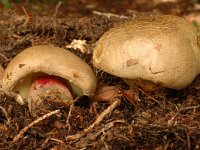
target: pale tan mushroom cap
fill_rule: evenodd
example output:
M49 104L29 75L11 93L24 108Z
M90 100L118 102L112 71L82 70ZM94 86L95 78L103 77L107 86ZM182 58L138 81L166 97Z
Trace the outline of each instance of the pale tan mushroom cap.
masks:
M92 70L88 64L87 64L81 59L75 55L68 51L64 49L56 47L40 45L41 46L37 46L31 47L26 49L20 53L10 62L5 71L3 79L3 89L5 93L11 96L13 96L13 90L16 85L17 84L23 81L24 77L37 72L42 72L47 74L61 77L68 80L83 90L83 94L86 95L90 95L94 93L95 92L96 84L97 81L95 76Z
M200 72L200 49L197 43L197 30L188 22L182 18L174 16L165 15L163 16L156 16L142 17L133 21L130 21L113 28L104 34L99 41L93 53L93 62L94 66L116 76L129 79L134 79L138 78L151 81L173 89L182 89L189 85Z

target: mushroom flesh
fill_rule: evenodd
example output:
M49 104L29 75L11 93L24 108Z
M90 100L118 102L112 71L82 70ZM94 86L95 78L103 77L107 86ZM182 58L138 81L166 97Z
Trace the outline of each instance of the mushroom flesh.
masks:
M54 92L54 96L59 93L60 95L60 99L66 100L69 102L76 96L88 95L88 96L92 95L95 91L96 87L96 78L90 66L77 56L70 52L64 49L58 47L50 46L40 45L38 46L34 46L26 49L13 58L6 68L3 76L2 87L6 94L12 97L21 96L21 101L17 101L22 104L27 103L29 104L29 110L32 111L36 107L42 102L42 96L47 95L48 97L50 92Z
M101 69L113 75L124 78L130 85L132 81L139 79L152 82L168 88L177 89L182 89L188 86L200 72L200 54L199 35L197 29L191 24L182 18L181 17L166 15L162 15L160 16L149 16L136 19L132 21L128 21L111 29L102 36L98 42L96 47L93 52L93 65L97 68Z

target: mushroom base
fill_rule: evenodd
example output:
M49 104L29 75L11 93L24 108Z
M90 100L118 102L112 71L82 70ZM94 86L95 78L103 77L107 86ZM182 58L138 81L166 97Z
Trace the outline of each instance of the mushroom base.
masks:
M40 76L34 80L29 89L28 98L29 109L31 113L45 100L49 99L50 100L63 100L70 104L73 103L73 96L68 86L56 78L52 76Z
M39 73L41 72L33 74L27 76L20 80L17 84L13 89L14 92L19 94L22 98L25 103L28 103L28 100L29 90L33 82L37 79L41 77L52 78L56 79L58 80L70 90L74 98L75 97L79 96L79 97L83 95L83 93L81 89L72 83L67 80L56 76L50 75L43 73Z

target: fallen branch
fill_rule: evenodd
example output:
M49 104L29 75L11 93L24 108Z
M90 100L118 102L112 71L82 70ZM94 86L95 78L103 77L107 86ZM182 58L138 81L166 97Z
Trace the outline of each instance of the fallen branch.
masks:
M25 21L24 24L27 25L30 21L30 16L26 10L24 6L22 6L22 9L24 13L26 18L25 17Z
M22 129L19 133L20 134L18 134L14 137L12 142L16 142L20 139L23 138L24 133L28 131L27 130L36 124L49 117L56 114L60 113L60 110L56 110L51 112L50 112L35 120L31 123Z

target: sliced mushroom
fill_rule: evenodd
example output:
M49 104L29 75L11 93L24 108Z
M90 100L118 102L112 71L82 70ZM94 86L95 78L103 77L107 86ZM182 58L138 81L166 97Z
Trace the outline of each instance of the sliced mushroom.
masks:
M200 47L197 29L184 19L180 17L165 15L160 16L156 16L142 17L135 20L124 23L111 29L102 36L97 45L93 53L93 62L94 66L107 72L113 75L125 78L130 85L132 80L140 79L150 81L154 83L162 85L162 86L174 89L181 89L187 87L200 72Z
M73 95L81 96L82 95L91 95L95 92L96 84L96 78L90 66L78 57L70 52L64 49L56 47L40 45L41 46L36 46L28 48L17 55L8 65L4 73L2 86L4 91L7 95L15 97L20 95L22 98L20 104L27 103L30 103L28 107L32 107L30 101L28 102L28 98L31 91L31 97L38 97L39 94L41 94L41 91L33 91L38 89L41 90L41 86L43 86L43 90L51 89L52 90L58 88L60 93L65 95L67 97L72 98L72 96L69 91L69 90L73 92Z

